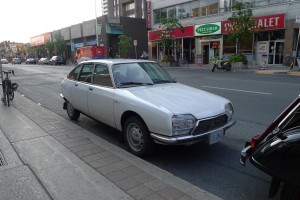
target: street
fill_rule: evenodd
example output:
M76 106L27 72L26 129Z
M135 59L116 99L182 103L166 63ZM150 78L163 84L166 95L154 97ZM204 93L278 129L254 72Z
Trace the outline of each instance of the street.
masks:
M246 140L250 140L252 136L258 134L264 130L275 118L294 98L300 94L299 87L300 89L299 77L294 77L283 75L261 75L249 72L238 71L227 72L217 71L213 74L208 70L204 70L192 68L187 69L179 68L167 68L167 71L179 82L228 98L233 103L235 110L235 118L237 122L232 128L228 130L224 140L211 146L204 145L200 143L192 146L162 146L158 145L154 154L146 158L145 160L199 187L224 199L236 200L243 199L247 200L260 199L268 199L268 193L270 177L264 174L252 166L249 162L246 167L241 166L239 162L239 157L240 151L243 147ZM35 102L48 109L68 119L66 111L62 109L63 100L59 97L60 89L60 83L73 67L69 66L57 66L23 65L14 66L9 64L2 67L5 69L14 69L16 76L10 78L19 84L18 92ZM102 138L122 148L126 148L124 144L118 142L118 137L115 130L91 119L81 115L77 124L90 131ZM275 199L280 199L278 194Z

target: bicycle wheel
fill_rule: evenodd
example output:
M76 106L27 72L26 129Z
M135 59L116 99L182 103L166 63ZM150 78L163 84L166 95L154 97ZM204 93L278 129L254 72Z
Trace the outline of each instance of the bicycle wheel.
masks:
M10 102L11 101L14 99L14 91L12 89L9 93Z
M5 82L5 92L4 96L6 103L8 107L10 106L10 102L9 91L9 87L7 82Z

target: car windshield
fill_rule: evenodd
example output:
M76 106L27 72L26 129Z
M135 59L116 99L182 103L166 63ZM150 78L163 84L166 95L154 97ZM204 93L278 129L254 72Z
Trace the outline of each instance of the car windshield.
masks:
M175 82L172 78L162 67L155 63L149 62L142 62L138 63L125 63L117 64L113 65L112 70L116 87L120 88L123 87L131 87L145 85L161 84L166 83L173 83Z

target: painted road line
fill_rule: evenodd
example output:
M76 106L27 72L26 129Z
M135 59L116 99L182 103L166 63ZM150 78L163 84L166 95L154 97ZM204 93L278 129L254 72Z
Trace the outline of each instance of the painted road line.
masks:
M266 95L272 95L272 93L267 93L254 91L240 90L236 89L224 88L217 87L207 86L201 86L205 88L210 88L224 90L237 91L239 92L252 93Z

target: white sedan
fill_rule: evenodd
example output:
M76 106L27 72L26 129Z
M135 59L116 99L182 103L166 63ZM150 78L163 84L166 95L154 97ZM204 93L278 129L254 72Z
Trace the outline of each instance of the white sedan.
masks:
M106 124L118 130L123 134L130 151L137 156L142 156L150 153L154 146L154 142L161 144L191 144L201 141L211 144L221 141L225 135L225 130L235 124L233 117L234 112L233 107L230 101L224 98L177 82L160 66L155 62L147 60L112 59L106 60L95 60L85 61L76 66L61 83L61 96L65 101L63 108L67 110L69 118L76 121L82 113Z

